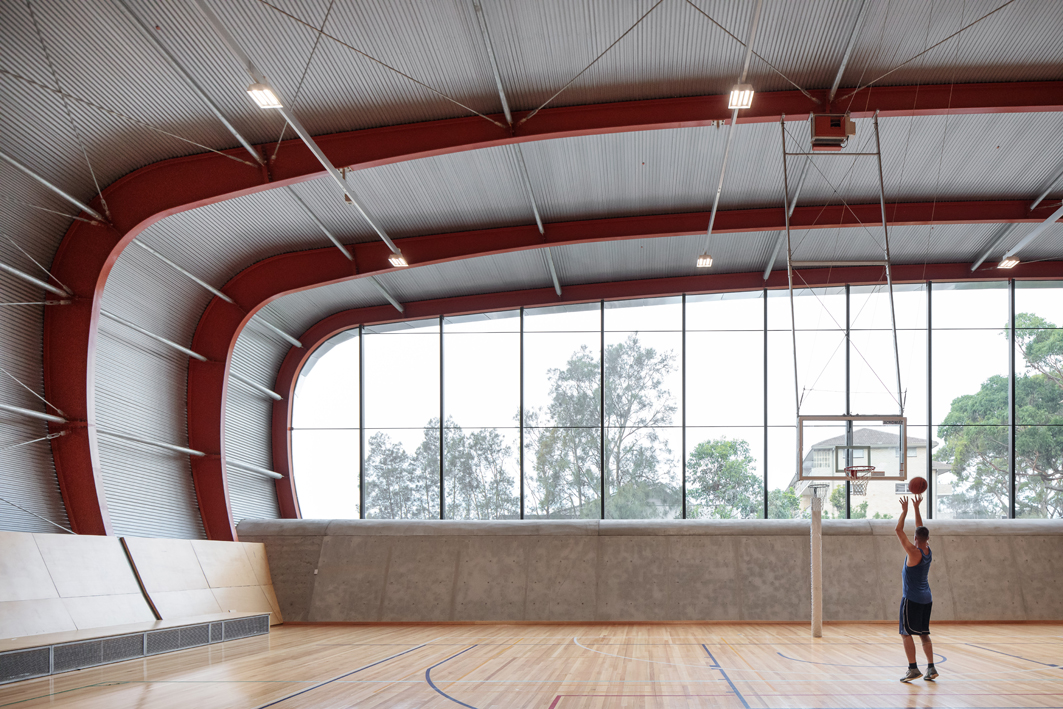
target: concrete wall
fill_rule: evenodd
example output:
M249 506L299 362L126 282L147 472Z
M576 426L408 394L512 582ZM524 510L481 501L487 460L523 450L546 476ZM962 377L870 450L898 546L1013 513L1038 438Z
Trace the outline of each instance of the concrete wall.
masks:
M519 522L244 520L238 527L241 541L264 542L281 610L288 621L331 622L404 621L800 621L810 619L809 521L589 521ZM935 620L1063 620L1063 520L930 521ZM824 616L826 620L894 620L897 616L903 555L890 520L824 521Z

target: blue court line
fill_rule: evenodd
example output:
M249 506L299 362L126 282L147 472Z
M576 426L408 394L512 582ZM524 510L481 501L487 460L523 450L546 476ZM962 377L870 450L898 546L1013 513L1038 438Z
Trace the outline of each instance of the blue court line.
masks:
M787 656L778 651L777 654L785 659L797 662L810 664L832 666L837 666L859 668L878 668L882 669L895 668L903 668L908 666L906 665L857 665L833 663L819 662L798 659ZM946 657L938 653L934 653L936 657L941 657L940 661L935 662L935 664L943 664L948 661Z
M1045 663L1028 659L1023 657L1006 653L996 650L975 645L969 643L965 643L966 645L987 651L1008 656L1037 664L1054 668L1059 668L1059 665Z
M439 694L451 701L469 709L477 709L447 694L438 688L433 682L430 675L432 670L450 660L476 647L478 645L473 645L455 654L428 668L425 673L425 678L430 687Z
M751 709L751 707L732 681L709 650L706 644L701 645L712 661L713 663L712 667L718 670L729 685L732 690L740 701L745 709Z
M354 674L381 664L424 647L428 644L426 643L388 657L368 665L359 668L318 684L312 687L300 691L284 697L267 704L261 705L256 709L265 709L276 705L288 700L342 679Z

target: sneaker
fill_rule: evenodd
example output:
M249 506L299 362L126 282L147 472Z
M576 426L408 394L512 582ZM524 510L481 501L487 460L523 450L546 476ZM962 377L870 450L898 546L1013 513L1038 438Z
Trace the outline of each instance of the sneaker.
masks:
M918 669L909 669L904 677L899 680L904 683L909 683L924 676Z
M932 681L936 679L939 675L935 668L928 668L926 675L924 676L924 680Z

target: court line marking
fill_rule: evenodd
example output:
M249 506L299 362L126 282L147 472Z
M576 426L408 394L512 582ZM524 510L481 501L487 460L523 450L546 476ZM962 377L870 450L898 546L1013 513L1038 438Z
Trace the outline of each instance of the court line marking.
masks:
M721 674L742 704L745 709L751 709L749 704L728 676L725 670L721 667L716 659L708 649L706 644L702 644L702 647L712 661L715 668L718 669Z
M1050 664L1028 659L1023 657L988 648L981 647L970 643L965 643L965 645L979 649L1007 656L1052 668L1061 668L1061 665Z
M469 709L476 709L476 708L457 699L440 690L433 682L431 678L431 671L437 667L452 659L461 655L477 647L475 644L445 659L426 669L425 674L425 680L434 691L451 701Z
M6 707L39 699L43 699L62 694L85 689L102 686L113 686L121 684L125 684L125 682L113 681L105 681L59 691L15 701L3 704L0 704L0 707ZM35 680L40 678L31 678Z
M265 709L276 705L293 698L340 680L346 677L407 654L427 646L430 643L425 643L382 659L318 684L312 687L307 688L266 704L261 705L256 709Z
M780 652L775 653L785 659L797 662L817 665L836 666L862 668L880 668L884 669L895 668L903 668L907 665L856 665L835 663L819 662L789 657ZM943 664L947 662L947 658L939 653L934 653L936 657L940 657L942 659L934 664Z

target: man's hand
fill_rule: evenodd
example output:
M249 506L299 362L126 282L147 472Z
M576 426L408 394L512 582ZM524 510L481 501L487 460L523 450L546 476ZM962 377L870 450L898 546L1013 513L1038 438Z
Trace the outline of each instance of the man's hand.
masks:
M923 499L922 495L916 495L912 498L917 508L919 506Z
M907 514L909 506L909 501L907 496L901 496L899 500L902 510L902 514Z

